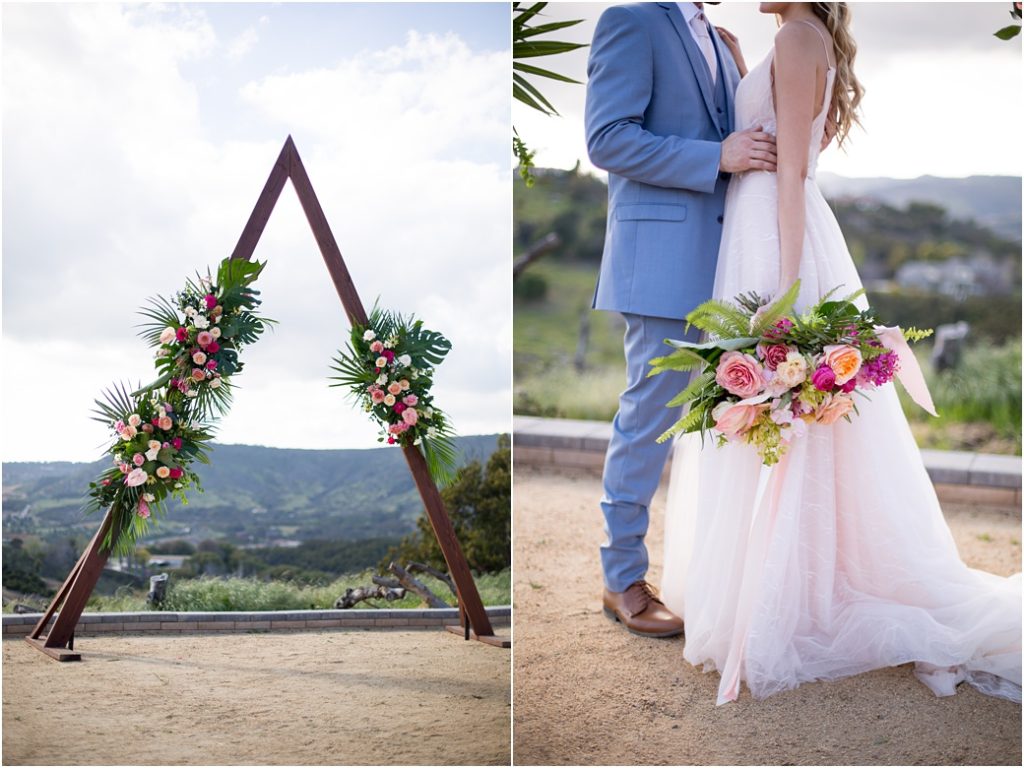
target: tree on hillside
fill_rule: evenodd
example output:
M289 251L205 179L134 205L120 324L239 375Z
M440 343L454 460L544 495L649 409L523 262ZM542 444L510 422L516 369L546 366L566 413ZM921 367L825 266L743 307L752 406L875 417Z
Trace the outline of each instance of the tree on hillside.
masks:
M496 448L484 467L477 459L459 468L454 481L440 492L471 570L479 572L500 571L511 564L510 536L511 520L511 440L509 435L500 435ZM384 572L391 562L420 562L444 571L447 566L424 510L417 521L417 531L403 538L399 546L390 548L379 569Z

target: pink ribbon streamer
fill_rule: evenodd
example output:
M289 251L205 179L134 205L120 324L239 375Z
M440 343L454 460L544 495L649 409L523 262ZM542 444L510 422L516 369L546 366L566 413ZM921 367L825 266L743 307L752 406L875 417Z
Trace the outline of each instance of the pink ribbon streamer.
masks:
M938 416L923 374L917 360L899 327L891 327L877 326L875 330L882 345L897 354L900 364L896 374L901 383L915 403L933 416Z

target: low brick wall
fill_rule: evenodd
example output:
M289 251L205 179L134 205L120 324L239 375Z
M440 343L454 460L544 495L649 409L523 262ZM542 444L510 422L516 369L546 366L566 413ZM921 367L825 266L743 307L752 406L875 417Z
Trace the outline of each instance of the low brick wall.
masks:
M317 610L238 612L174 612L84 613L79 621L75 634L84 636L108 633L170 633L280 631L336 629L370 630L391 629L436 629L460 623L458 609L398 609L360 610ZM26 636L41 618L41 614L12 614L3 616L3 638ZM494 606L486 609L492 623L498 626L509 626L511 619L511 606Z

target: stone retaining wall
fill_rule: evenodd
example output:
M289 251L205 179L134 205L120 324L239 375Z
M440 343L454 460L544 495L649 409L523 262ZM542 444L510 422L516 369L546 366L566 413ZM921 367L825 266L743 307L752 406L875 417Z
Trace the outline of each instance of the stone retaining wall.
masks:
M341 629L375 630L384 629L435 629L459 624L458 609L390 609L372 610L343 610L260 611L250 612L176 612L86 613L81 616L75 635L87 636L108 633L163 633L230 632ZM3 638L26 636L39 620L42 614L12 614L2 616ZM492 623L499 626L509 626L511 618L511 606L494 606L486 609Z
M922 459L942 501L1021 509L1022 471L1021 457L954 451L921 450ZM513 461L517 466L559 467L600 471L603 466L605 452L611 435L611 424L607 422L515 416L513 424ZM670 469L667 464L665 478Z

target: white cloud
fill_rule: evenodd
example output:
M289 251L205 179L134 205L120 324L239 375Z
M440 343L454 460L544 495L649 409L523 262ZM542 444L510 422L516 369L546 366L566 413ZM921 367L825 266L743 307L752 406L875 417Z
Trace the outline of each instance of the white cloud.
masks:
M82 408L115 378L145 379L152 371L144 346L132 337L136 309L147 296L174 291L185 276L230 254L287 133L292 133L363 300L414 313L453 340L453 350L438 379L438 397L464 432L510 429L510 300L508 261L511 233L507 147L507 52L479 53L459 37L409 34L403 45L337 57L317 68L269 77L255 71L237 96L255 117L233 138L230 110L204 111L201 89L224 66L214 29L201 11L73 5L4 7L4 265L4 458L90 458L98 440ZM374 445L372 425L325 384L329 358L345 339L348 325L293 192L286 188L255 254L270 263L260 282L266 314L282 321L279 329L246 352L236 409L222 424L221 439L300 447L354 447ZM48 413L56 402L66 402L67 428L58 444L26 415ZM9 363L31 351L32 376ZM251 66L245 56L232 66Z
M228 43L225 55L229 60L238 60L245 56L259 40L259 36L255 28L249 26ZM266 18L264 16L261 21Z

